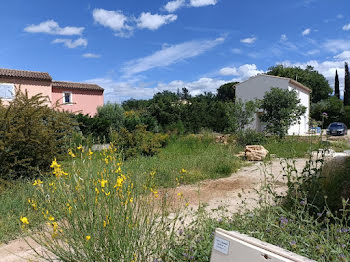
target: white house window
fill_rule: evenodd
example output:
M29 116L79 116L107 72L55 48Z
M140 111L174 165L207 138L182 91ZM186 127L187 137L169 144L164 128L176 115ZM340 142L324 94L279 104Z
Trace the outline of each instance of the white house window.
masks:
M70 92L64 92L63 95L63 103L66 104L72 104L72 93Z
M14 84L0 83L0 99L13 99L15 87Z

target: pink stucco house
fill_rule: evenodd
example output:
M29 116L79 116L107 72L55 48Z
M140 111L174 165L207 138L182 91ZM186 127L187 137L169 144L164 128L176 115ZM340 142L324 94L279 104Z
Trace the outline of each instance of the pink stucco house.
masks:
M57 81L53 81L51 76L45 72L26 71L22 70L2 69L0 67L0 99L7 103L13 98L14 90L19 87L22 90L27 90L29 97L40 93L45 96L47 96L50 102L50 106L54 107L56 103L59 104L59 109L75 113L89 114L91 116L96 115L98 106L103 106L104 100L104 89L95 84L80 83Z

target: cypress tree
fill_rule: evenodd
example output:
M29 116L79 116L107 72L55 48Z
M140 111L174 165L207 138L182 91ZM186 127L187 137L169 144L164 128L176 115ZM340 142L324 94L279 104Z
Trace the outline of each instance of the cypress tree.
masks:
M335 95L339 100L340 98L340 93L339 84L339 80L337 71L336 69L335 82Z
M346 106L350 105L350 79L348 63L346 61L345 64L345 79L344 83L345 87L344 92L344 105Z

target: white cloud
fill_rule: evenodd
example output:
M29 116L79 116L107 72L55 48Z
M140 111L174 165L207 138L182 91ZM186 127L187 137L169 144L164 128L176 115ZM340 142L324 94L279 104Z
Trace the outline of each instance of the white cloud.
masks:
M239 77L234 80L236 81L240 81L245 80L253 76L264 73L264 71L260 70L258 70L256 65L254 64L245 64L238 67L225 67L219 70L220 75L227 76L235 76Z
M124 15L121 11L111 11L103 9L94 9L93 12L93 17L95 22L105 27L109 28L113 30L117 36L125 37L129 37L132 33L132 27L127 24L129 20L129 18Z
M64 44L66 47L71 48L75 48L81 46L86 47L88 43L88 41L84 38L79 38L75 40L69 39L56 39L53 41L51 42L55 44L60 43Z
M349 31L350 29L350 23L348 24L343 26L342 29L345 31Z
M146 28L152 30L156 30L160 27L164 25L172 22L176 20L177 19L177 15L172 14L166 15L152 14L148 12L146 13L143 12L138 19L138 21L137 26L142 29Z
M307 53L307 55L315 55L320 53L320 50L316 49L311 49L313 50L309 50Z
M87 58L100 58L101 56L102 55L91 53L86 53L82 55L82 57Z
M206 40L185 42L177 45L168 46L148 56L130 61L122 69L126 77L139 73L155 68L163 67L180 62L192 57L198 56L220 44L224 42L225 38L221 37L213 40Z
M335 53L339 51L350 50L350 40L340 39L333 39L331 40L327 40L323 45L324 48L331 51L331 52Z
M256 37L253 37L249 38L241 39L240 42L247 44L252 44L258 39Z
M36 25L32 24L24 28L25 33L26 32L33 33L42 33L56 35L64 35L68 36L69 35L80 35L84 32L84 27L73 27L69 26L61 28L58 23L53 20L48 20Z
M216 5L218 1L219 0L190 0L190 5L194 7L199 7L211 5Z
M343 51L343 52L333 57L336 59L339 60L344 60L342 61L349 60L350 60L350 50L346 50L348 51Z
M306 29L302 32L303 37L304 36L309 35L311 33L311 29L310 28L308 28Z
M282 34L280 38L281 41L287 41L288 39L286 34Z
M215 93L220 86L228 82L243 81L259 73L263 73L263 71L257 69L256 65L252 64L252 65L247 64L238 67L238 74L232 79L225 79L206 77L202 77L196 80L192 81L175 80L166 83L162 82L155 83L145 83L139 80L132 79L125 81L115 81L109 78L102 78L92 79L84 82L94 83L99 85L105 89L105 100L112 102L121 102L131 98L138 99L146 99L150 98L155 94L167 90L174 92L184 87L188 89L191 95L198 95L207 92Z
M237 54L241 54L242 52L242 50L238 48L235 48L231 49L232 53Z
M221 74L219 75L227 76L231 75L235 76L238 75L238 72L236 67L225 67L221 69L220 69L219 73Z
M337 17L337 19L343 19L344 17L344 15L343 14L339 14L335 17Z
M167 3L164 7L164 9L170 13L174 12L185 5L185 0L173 0L175 1L171 1Z

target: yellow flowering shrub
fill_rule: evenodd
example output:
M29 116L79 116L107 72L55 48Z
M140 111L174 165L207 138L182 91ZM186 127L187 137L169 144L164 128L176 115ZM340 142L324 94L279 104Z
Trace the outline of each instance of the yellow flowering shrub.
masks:
M115 146L111 146L100 153L94 153L89 150L82 152L83 148L76 148L68 151L74 161L68 172L55 158L50 165L54 176L45 180L35 180L32 186L36 188L35 195L27 201L46 221L47 228L33 235L34 240L45 247L56 257L66 261L147 261L151 258L156 259L163 257L170 251L165 248L174 234L174 224L177 220L168 218L169 211L164 200L156 189L154 180L155 171L141 178L124 173L123 164ZM24 228L30 225L25 216L20 218ZM81 160L75 161L80 156Z

